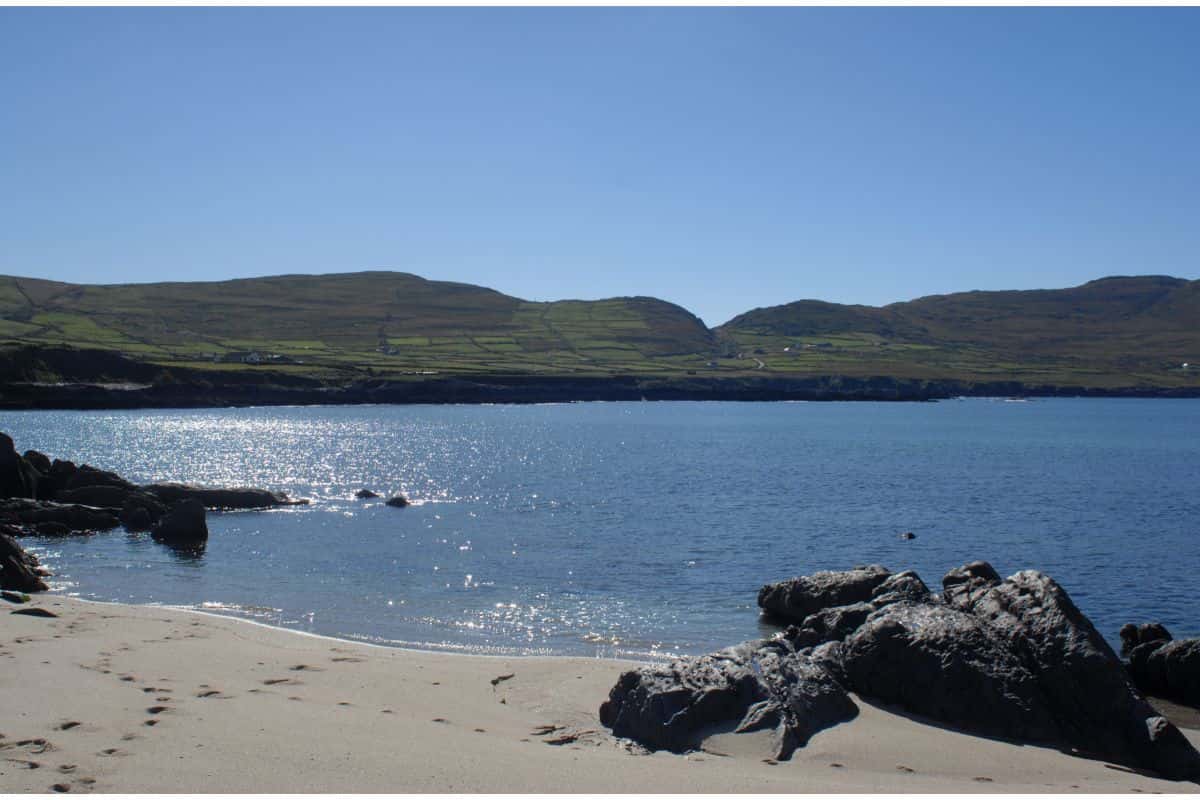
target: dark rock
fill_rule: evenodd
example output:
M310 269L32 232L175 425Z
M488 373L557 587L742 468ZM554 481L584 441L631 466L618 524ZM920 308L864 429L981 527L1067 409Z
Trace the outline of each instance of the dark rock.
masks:
M64 526L71 532L88 532L111 529L119 526L119 521L114 511L89 506L23 499L0 500L0 520L28 526L36 526L42 523L58 523Z
M124 504L126 499L134 490L126 487L109 485L92 485L68 489L61 489L56 492L55 501L61 503L71 503L96 507L119 508Z
M104 486L120 488L129 491L138 487L113 472L102 470L85 464L74 470L59 487L59 491L92 487Z
M941 604L900 602L877 611L841 645L841 660L848 687L860 694L980 734L1046 742L1055 740L1059 732L1033 674L1004 641L973 615Z
M31 616L45 618L56 618L60 615L47 609L39 607L33 607L14 610L10 611L10 614Z
M786 759L817 731L854 717L858 710L844 690L821 667L781 638L749 642L709 655L677 661L667 666L649 666L623 673L600 710L600 721L618 736L631 738L649 748L682 752L696 747L703 736L722 728L743 732L774 728L777 736L775 758Z
M33 525L33 530L38 536L51 537L60 537L72 535L74 531L63 523L50 521L37 523Z
M40 474L27 460L17 453L12 439L6 434L0 432L0 498L33 498L37 496L38 483Z
M290 500L285 493L277 493L262 489L245 487L231 488L215 488L168 482L152 484L142 487L143 491L153 496L161 502L170 505L185 499L194 499L209 509L246 509L267 508L292 505L307 505L307 500Z
M870 602L874 607L879 608L899 601L924 602L932 600L932 595L927 586L915 571L907 570L892 575L872 591Z
M810 615L834 606L840 606L869 601L875 588L887 580L891 573L882 566L874 565L841 572L818 572L812 575L793 578L779 583L764 585L758 593L758 605L767 613L780 619L802 623Z
M803 641L803 646L813 646L829 641L841 641L860 627L867 618L878 609L872 604L864 602L824 609L806 617L800 628L802 635L788 634L793 641Z
M1200 707L1200 639L1193 638L1166 642L1161 640L1150 642L1134 650L1135 654L1143 648L1148 648L1144 667L1136 673L1131 669L1139 689L1148 694L1195 707Z
M1115 653L1057 583L1042 573L1026 570L1015 574L986 590L947 591L947 599L959 608L968 609L1011 649L1034 675L1049 712L1054 716L1060 731L1059 741L1081 752L1154 771L1169 779L1200 779L1200 756L1175 726L1160 716L1133 687ZM966 586L971 581L959 581L955 587Z
M0 588L22 592L37 592L44 591L48 588L37 573L38 562L35 556L24 551L14 538L12 529L4 525L0 533Z
M207 541L208 535L205 506L196 498L186 498L171 505L165 515L151 533L155 540L179 547L184 547L201 545Z
M982 561L977 561L949 571L943 578L943 599L948 603L969 612L972 610L974 599L1000 583L1002 579L989 563Z
M54 459L51 464L49 471L45 474L42 482L44 488L40 490L41 499L55 500L58 491L65 488L78 468L72 461Z
M50 459L46 455L34 450L27 450L24 454L24 459L40 473L43 475L48 475L51 469L52 464Z
M1124 657L1128 656L1133 649L1140 645L1155 642L1167 642L1173 638L1169 631L1160 623L1155 622L1138 625L1128 623L1120 628L1119 634L1122 644L1120 655Z
M905 540L912 540L916 538L915 534L911 532L904 532L900 534L900 539Z
M406 507L411 504L406 497L402 495L396 495L386 501L386 505L393 507L402 508Z
M141 531L148 530L166 514L168 508L151 495L141 492L133 492L128 495L123 503L119 517L126 529L130 531Z
M380 496L371 490L363 488L355 493L355 497L358 499L368 499L377 498Z

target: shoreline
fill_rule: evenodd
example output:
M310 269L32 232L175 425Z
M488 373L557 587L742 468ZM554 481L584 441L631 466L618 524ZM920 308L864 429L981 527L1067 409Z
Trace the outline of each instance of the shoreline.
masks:
M701 751L683 755L640 752L599 726L596 710L621 672L638 661L564 656L499 656L418 650L340 639L194 609L132 605L43 594L31 603L59 615L53 618L2 614L0 701L9 712L0 727L0 790L11 791L183 792L409 792L413 791L602 792L924 792L1193 791L1194 785L1168 782L1041 747L1015 744L959 733L857 700L859 717L819 733L788 762L770 763L768 742L757 734L713 733ZM1200 743L1200 729L1184 733Z
M15 383L0 384L0 410L109 410L215 408L267 406L544 404L548 403L666 401L769 402L803 401L924 402L967 397L1028 397L1200 399L1200 386L1160 386L1144 385L1105 387L1024 383L1019 381L980 382L945 379L911 379L886 376L854 377L831 375L756 377L677 377L624 376L592 377L503 375L469 375L413 380L374 379L335 383L251 373L230 382L214 382L198 376L173 383L125 386L85 381L53 384Z

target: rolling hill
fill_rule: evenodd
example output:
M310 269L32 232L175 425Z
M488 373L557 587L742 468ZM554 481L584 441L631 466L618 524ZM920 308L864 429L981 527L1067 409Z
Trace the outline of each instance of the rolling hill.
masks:
M421 380L429 376L572 376L589 379L629 376L670 380L803 380L814 376L952 382L967 386L1007 382L1032 387L1200 389L1200 282L1161 276L1103 278L1071 289L973 292L931 296L876 308L805 300L747 312L712 330L684 308L652 297L624 297L593 301L532 302L473 285L435 281L396 271L321 275L288 275L217 282L83 285L0 276L0 366L4 382L119 379L159 381L186 374L211 382L312 380L337 385L365 379Z
M0 340L16 343L115 350L138 359L165 365L237 368L264 364L283 371L330 373L348 370L467 372L610 372L676 370L713 350L714 337L699 319L680 307L653 298L633 297L593 301L529 302L478 286L429 280L400 272L362 272L325 275L290 275L206 283L164 283L117 285L76 285L13 277L0 278Z
M718 327L715 332L738 349L755 355L772 370L808 373L819 363L842 374L902 374L909 377L967 380L1005 380L1093 386L1196 384L1200 369L1181 369L1200 360L1200 282L1162 276L1107 277L1066 290L982 291L930 296L880 307L839 305L809 300L747 312Z

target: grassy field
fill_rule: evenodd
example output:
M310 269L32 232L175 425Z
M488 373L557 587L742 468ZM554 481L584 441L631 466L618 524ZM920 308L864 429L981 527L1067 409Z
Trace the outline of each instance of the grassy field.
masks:
M428 280L404 273L367 272L316 276L281 276L209 283L78 285L0 276L0 346L99 348L166 369L201 369L217 375L260 371L333 380L485 374L533 375L774 376L843 375L1089 386L1200 386L1200 361L1200 282L1158 277L1105 279L1067 290L968 293L930 297L880 308L804 301L748 312L711 331L686 309L655 298L631 297L591 301L530 302L481 287Z

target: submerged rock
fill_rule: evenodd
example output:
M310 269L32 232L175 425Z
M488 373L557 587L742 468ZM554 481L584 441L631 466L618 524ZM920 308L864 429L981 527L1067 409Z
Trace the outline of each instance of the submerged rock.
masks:
M848 695L824 669L781 637L745 643L710 655L680 660L665 666L649 666L623 673L599 711L600 720L618 736L629 737L650 748L682 752L698 746L701 735L723 728L741 732L770 729L776 733L775 758L788 759L796 748L804 745L815 732L855 717L858 709Z
M404 495L396 495L386 501L386 505L391 507L402 508L409 506L410 502Z
M758 594L758 605L767 613L780 619L802 623L809 616L830 607L847 605L870 600L874 590L891 576L890 570L878 565L872 565L841 572L826 571L794 578L773 584L763 585Z
M380 495L369 489L364 488L359 490L355 494L355 498L360 499L369 499L378 498Z
M205 507L213 509L255 509L294 505L305 505L309 502L303 499L293 500L283 493L278 493L267 490L247 487L231 488L204 487L180 483L169 482L146 485L141 489L163 503L170 505L185 499L195 499Z

